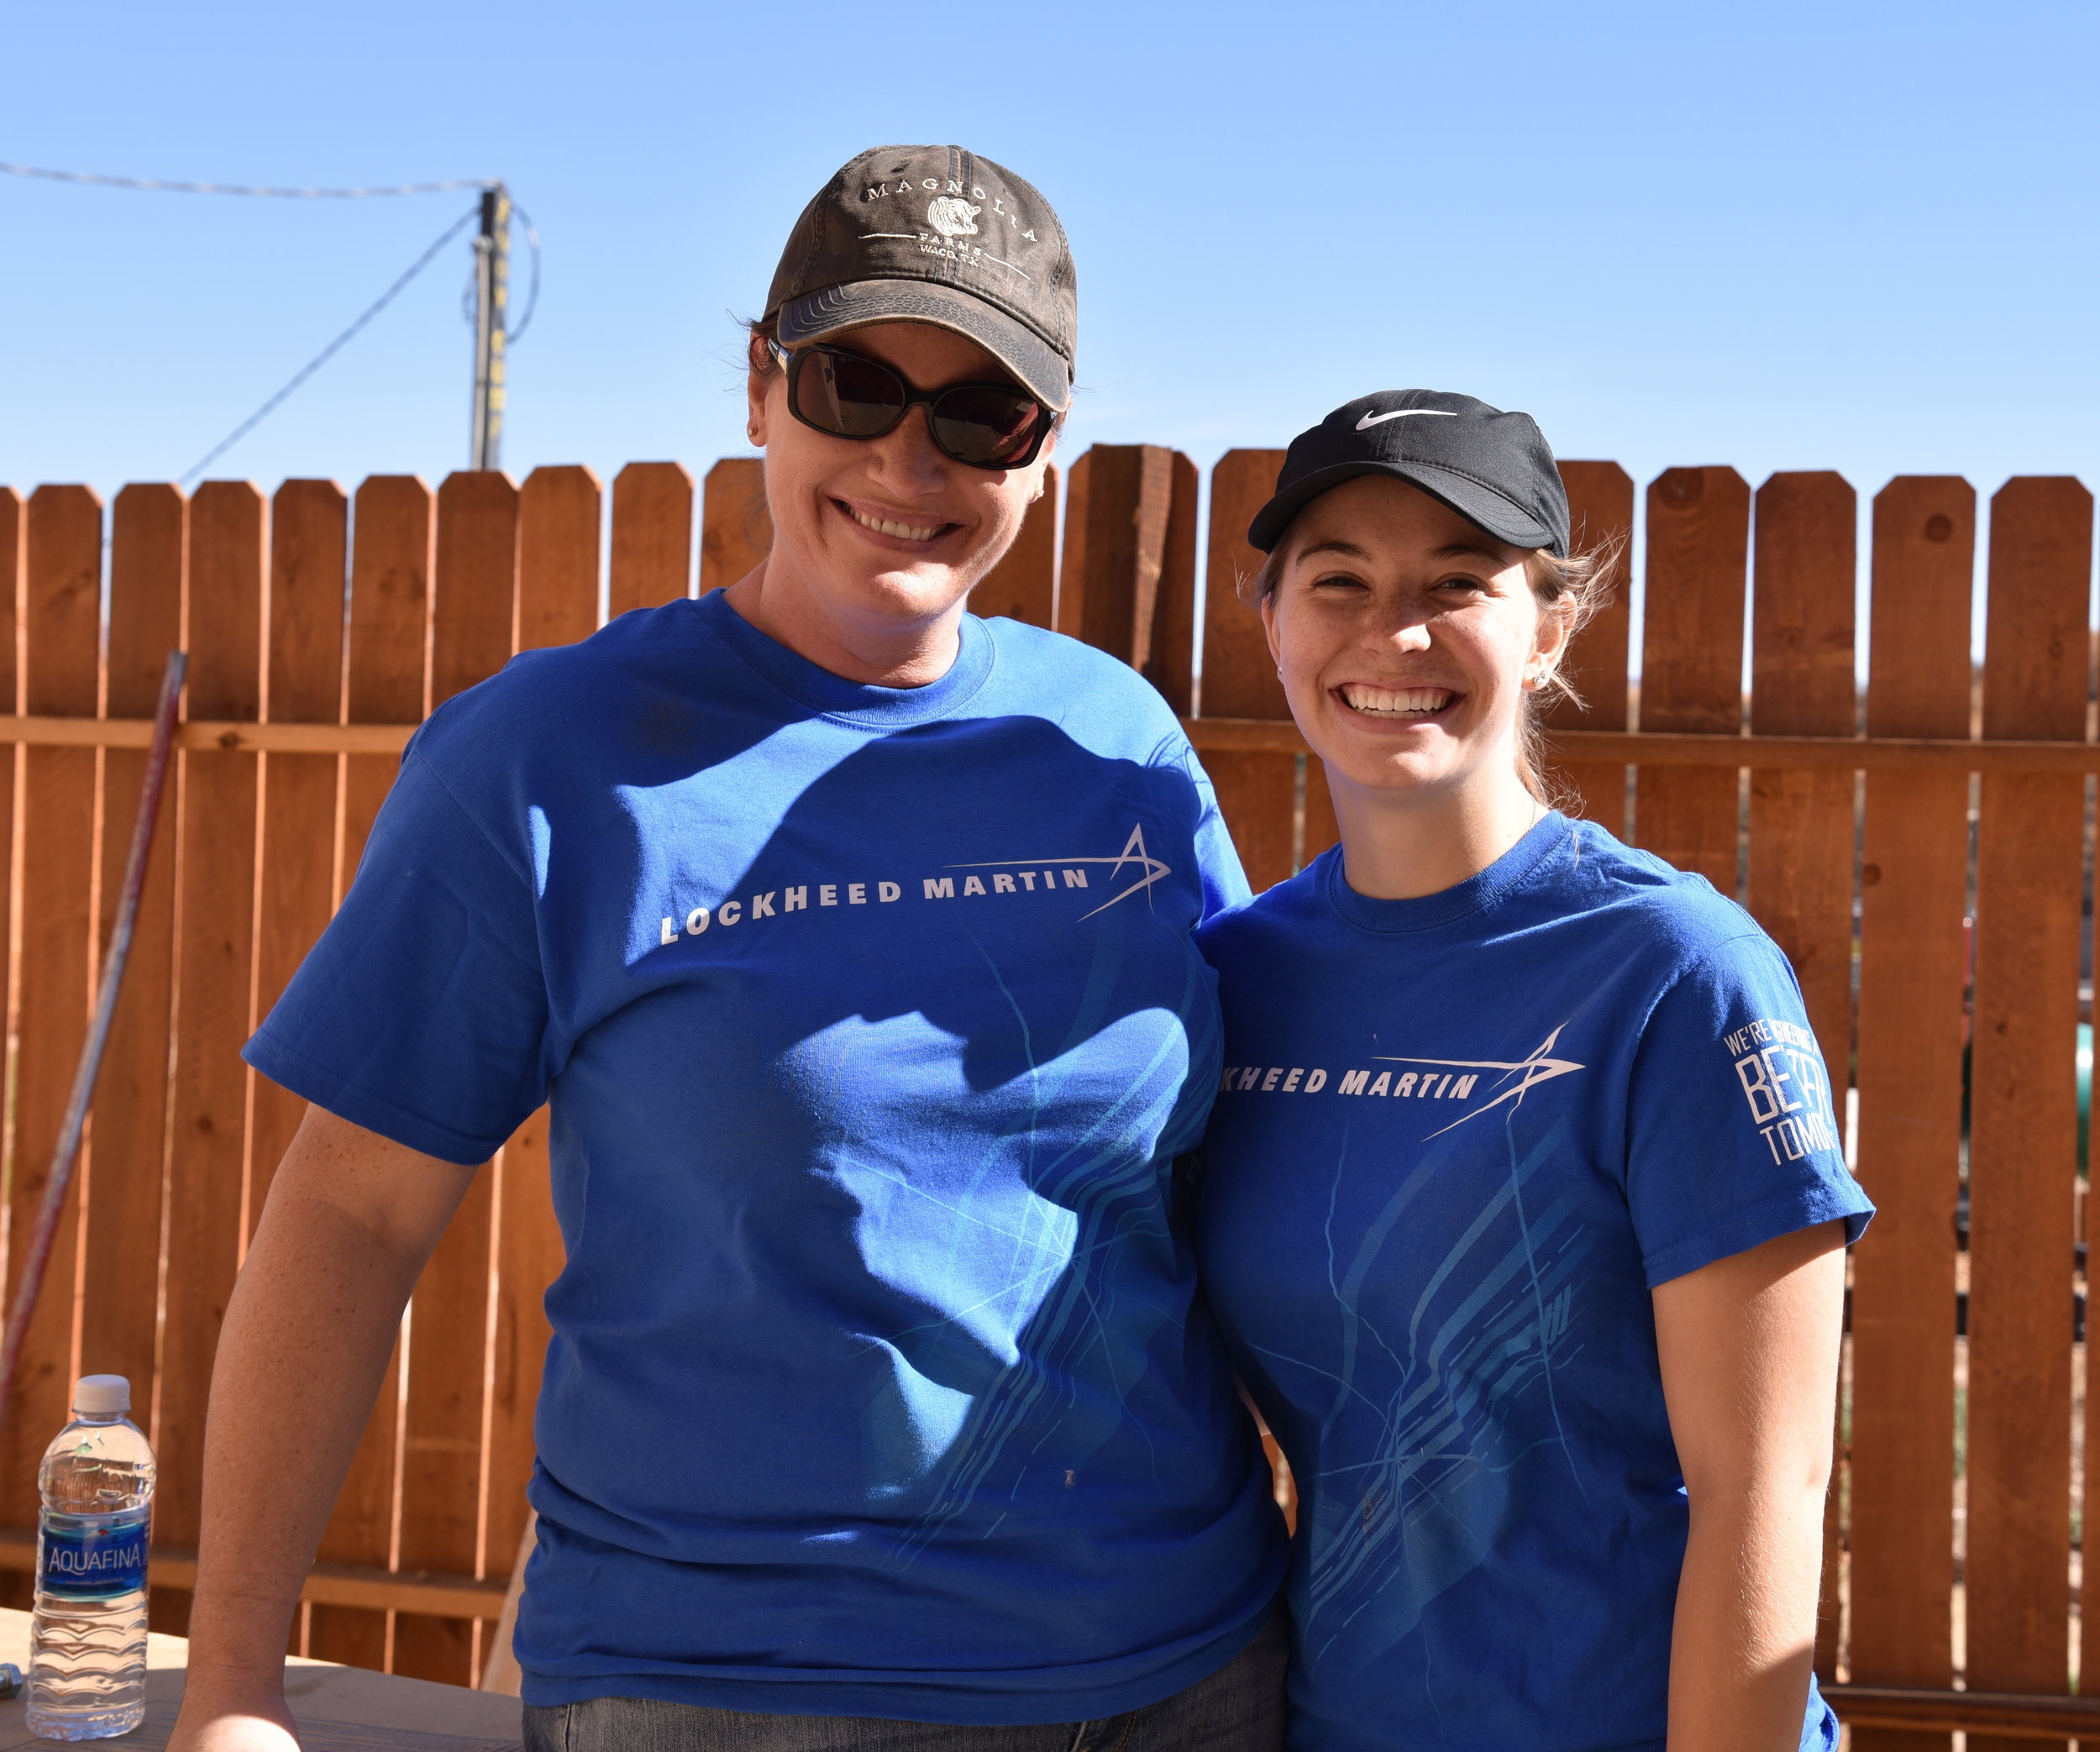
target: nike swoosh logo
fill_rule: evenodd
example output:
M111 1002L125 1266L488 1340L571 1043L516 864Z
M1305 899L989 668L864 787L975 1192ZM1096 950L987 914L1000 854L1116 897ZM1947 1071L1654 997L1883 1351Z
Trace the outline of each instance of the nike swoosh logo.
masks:
M1387 421L1417 415L1433 415L1440 417L1457 417L1453 411L1427 409L1403 409L1379 414L1365 413L1357 423L1355 429L1360 432Z

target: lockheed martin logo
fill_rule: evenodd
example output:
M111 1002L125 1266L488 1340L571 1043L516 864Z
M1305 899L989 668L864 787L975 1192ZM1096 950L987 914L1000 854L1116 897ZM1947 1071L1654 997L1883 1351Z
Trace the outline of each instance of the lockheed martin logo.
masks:
M1475 1073L1465 1079L1470 1086L1478 1078L1484 1081L1486 1088L1501 1091L1428 1136L1434 1137L1505 1103L1520 1103L1525 1094L1537 1085L1586 1067L1579 1063L1550 1056L1565 1025L1557 1028L1526 1058L1518 1061L1478 1061L1379 1056L1387 1062L1429 1066L1452 1072ZM1488 1073L1501 1073L1489 1078Z
M958 869L984 869L1014 872L1049 868L1106 866L1105 879L1110 885L1122 881L1126 885L1080 917L1082 921L1092 917L1136 894L1144 893L1173 873L1168 866L1148 854L1141 826L1135 826L1121 852L1116 855L991 861L948 866ZM1009 879L1005 884L1009 892L1012 884Z

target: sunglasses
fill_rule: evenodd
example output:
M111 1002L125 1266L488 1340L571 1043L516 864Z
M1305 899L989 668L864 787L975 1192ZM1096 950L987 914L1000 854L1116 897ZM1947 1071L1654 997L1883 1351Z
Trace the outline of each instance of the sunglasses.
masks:
M775 341L769 348L786 369L789 407L797 421L827 435L854 440L874 440L897 428L912 407L925 406L932 442L944 455L967 466L990 470L1024 468L1035 461L1054 422L1049 410L1027 392L1008 384L958 384L931 392L919 391L891 366L837 347L813 344L790 353Z

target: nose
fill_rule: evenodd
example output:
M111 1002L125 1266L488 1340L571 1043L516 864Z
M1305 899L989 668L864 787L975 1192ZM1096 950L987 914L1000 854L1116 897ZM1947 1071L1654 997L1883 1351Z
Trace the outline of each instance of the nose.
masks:
M888 490L902 496L930 496L945 487L951 463L932 442L930 428L931 410L922 405L909 408L898 426L870 443L874 455L869 469L871 476Z
M1432 643L1426 619L1417 614L1404 614L1395 616L1377 632L1374 642L1382 648L1404 653L1421 653L1429 649Z

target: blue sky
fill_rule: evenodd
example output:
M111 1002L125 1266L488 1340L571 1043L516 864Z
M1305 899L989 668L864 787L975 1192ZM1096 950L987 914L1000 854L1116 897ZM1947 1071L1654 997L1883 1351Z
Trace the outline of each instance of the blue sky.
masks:
M1154 440L1210 461L1231 445L1279 443L1338 401L1381 386L1457 388L1536 413L1562 455L1618 458L1642 480L1672 463L1732 462L1755 481L1775 468L1837 467L1867 491L1896 471L1965 472L1986 492L2012 472L2075 472L2097 482L2095 240L2100 216L2090 83L2100 12L2070 4L1451 5L1292 3L900 8L600 3L122 4L4 7L0 159L140 176L310 185L501 176L538 223L546 249L543 301L513 358L506 465L677 458L696 467L743 449L735 317L755 314L795 212L839 161L878 142L955 139L1014 168L1050 196L1073 236L1081 282L1081 384L1072 442ZM471 198L293 203L87 189L0 178L0 480L86 480L101 487L180 474L365 307ZM256 478L413 470L436 479L465 459L470 362L463 240L215 472Z

